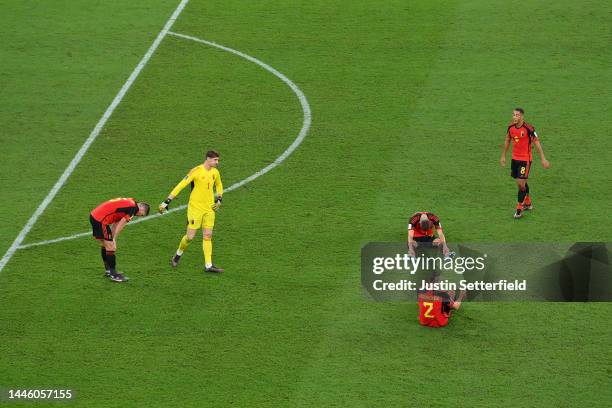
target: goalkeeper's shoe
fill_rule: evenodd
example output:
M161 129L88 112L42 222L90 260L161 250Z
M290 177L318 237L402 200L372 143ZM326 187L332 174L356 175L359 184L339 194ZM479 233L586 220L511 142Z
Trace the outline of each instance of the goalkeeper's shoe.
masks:
M113 274L112 272L110 275L110 280L114 282L125 282L129 281L129 278L122 273L120 272L116 272Z
M170 261L170 265L175 268L178 266L180 260L180 256L178 255L174 255L174 256Z
M224 269L216 267L217 266L212 265L209 267L205 268L205 272L214 273L220 273L224 272Z
M533 205L530 203L528 204L523 204L523 210L531 210L533 209Z

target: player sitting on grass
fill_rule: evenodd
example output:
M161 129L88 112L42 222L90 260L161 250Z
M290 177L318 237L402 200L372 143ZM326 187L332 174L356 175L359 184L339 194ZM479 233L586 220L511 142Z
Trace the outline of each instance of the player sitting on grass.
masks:
M124 282L130 279L116 270L116 240L125 225L131 220L133 216L145 216L149 214L150 206L144 202L138 202L132 198L115 198L98 205L90 214L90 222L92 226L93 236L101 244L101 256L106 270L105 275L115 282Z
M418 289L419 323L424 326L433 327L443 327L447 325L450 317L453 310L458 310L467 293L462 289L456 298L454 290L430 290ZM435 272L428 281L428 284L432 285L439 282L439 276Z
M431 212L415 212L410 218L408 225L408 250L410 256L416 256L415 249L421 245L425 248L438 247L442 247L442 252L445 257L454 255L448 248L445 237L443 233L439 218ZM434 239L434 226L438 237Z

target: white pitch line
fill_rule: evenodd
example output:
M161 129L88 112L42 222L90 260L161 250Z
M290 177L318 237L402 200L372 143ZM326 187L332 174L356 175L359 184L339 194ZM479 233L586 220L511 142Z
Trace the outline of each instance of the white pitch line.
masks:
M310 106L303 92L289 79L284 75L275 69L261 61L253 57L239 51L212 42L189 36L168 31L167 34L205 44L232 53L248 60L258 65L271 73L280 79L291 88L298 98L302 107L303 113L303 122L302 127L297 137L289 147L277 158L270 164L261 170L246 178L232 185L224 190L225 193L232 191L248 183L265 174L280 164L295 151L305 138L309 130L311 123L311 111ZM22 249L75 239L90 235L90 231L69 236L22 245L16 249ZM157 218L162 214L154 214L144 218L135 219L127 225L131 225ZM168 210L167 214L186 209L187 204Z
M168 20L150 47L113 100L86 140L58 180L27 222L0 261L0 273L10 260L38 219L46 209L63 186L91 145L95 140L114 111L151 57L178 17L188 2L190 0L182 0Z
M194 41L214 47L232 53L248 60L258 65L276 76L289 86L297 96L302 106L304 118L303 125L298 136L290 146L273 162L261 170L230 187L233 189L244 185L270 171L284 161L301 143L306 136L311 123L311 109L305 96L301 90L289 79L284 75L275 69L261 61L253 57L239 51L215 43L190 36L173 32L169 32L170 35Z

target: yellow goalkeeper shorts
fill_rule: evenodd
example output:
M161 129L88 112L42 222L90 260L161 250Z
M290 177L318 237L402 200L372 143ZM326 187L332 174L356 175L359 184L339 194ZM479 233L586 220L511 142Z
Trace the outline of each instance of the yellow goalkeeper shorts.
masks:
M207 229L213 229L215 221L215 211L211 209L206 211L199 210L188 206L187 214L188 224L188 228L193 229L198 229L202 228Z

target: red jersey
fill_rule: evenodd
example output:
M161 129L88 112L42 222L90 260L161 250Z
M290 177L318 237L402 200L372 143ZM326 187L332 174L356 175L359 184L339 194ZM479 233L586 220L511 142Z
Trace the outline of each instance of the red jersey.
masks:
M432 213L428 212L417 212L412 215L409 221L408 229L414 231L414 237L426 237L424 236L433 237L434 235L434 228L441 228L440 220L437 216ZM428 219L432 222L432 228L426 230L422 230L420 226L420 219L422 214L426 214Z
M447 325L451 313L452 307L454 303L452 299L454 295L454 291L418 290L419 320L420 324L429 327L443 327Z
M526 161L528 162L532 160L532 141L537 140L538 136L533 126L525 122L518 128L513 124L509 125L507 134L510 138L512 142L512 159L520 161Z
M91 211L91 216L96 220L105 225L113 224L124 218L128 221L137 213L139 209L136 202L133 198L115 198L101 204Z

